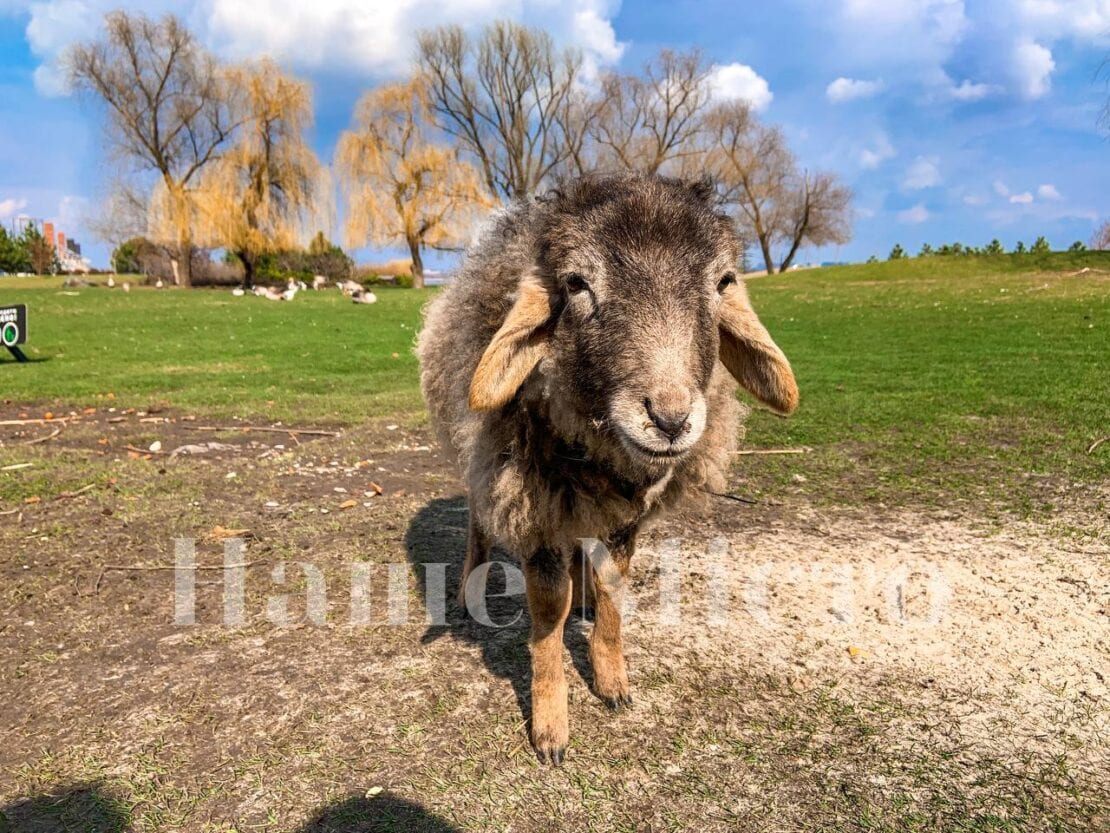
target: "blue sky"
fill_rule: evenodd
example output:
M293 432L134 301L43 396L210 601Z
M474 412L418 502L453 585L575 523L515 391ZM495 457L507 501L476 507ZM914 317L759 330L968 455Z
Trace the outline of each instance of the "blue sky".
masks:
M782 125L804 167L836 170L856 191L855 239L838 250L804 252L804 261L884 256L896 241L915 251L926 241L982 244L997 236L1008 246L1044 234L1058 247L1089 238L1099 218L1110 214L1110 134L1097 123L1109 90L1099 68L1110 53L1110 0L781 0L777 3L700 0L313 0L166 2L124 3L151 12L171 9L186 19L206 44L228 59L270 54L314 83L317 110L313 141L322 159L330 160L338 133L347 126L353 104L366 86L403 75L411 55L413 32L435 22L456 22L472 28L504 16L547 27L562 42L583 48L591 67L636 69L661 47L700 47L715 65L718 95L747 98L765 120ZM21 213L55 220L103 265L108 257L84 225L105 191L104 150L94 108L63 94L56 59L68 43L94 35L103 12L122 3L97 0L0 0L0 222Z

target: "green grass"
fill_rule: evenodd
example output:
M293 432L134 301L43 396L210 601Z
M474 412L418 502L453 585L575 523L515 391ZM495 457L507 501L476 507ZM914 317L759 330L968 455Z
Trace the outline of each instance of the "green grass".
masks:
M414 416L421 408L413 346L422 306L429 296L426 291L386 289L378 292L379 302L371 306L353 304L336 291L300 293L293 303L274 302L252 296L236 298L227 290L81 289L74 295L64 295L58 279L5 279L0 279L0 304L28 303L30 340L24 351L37 362L19 367L2 358L4 399L75 406L103 404L109 392L120 405L142 406L161 401L177 408L222 416L235 415L350 423L377 416Z
M934 258L817 270L749 281L753 302L795 367L802 393L802 407L789 421L758 412L749 423L749 442L759 446L813 446L814 455L761 459L758 471L780 484L799 475L822 484L826 495L840 501L861 493L877 500L918 498L942 504L954 497L979 497L1027 512L1045 506L1040 494L1073 484L1103 482L1110 471L1105 447L1088 456L1087 446L1110 431L1110 256L1100 253L1032 258ZM1108 271L1069 275L1082 266ZM1031 271L1033 264L1052 271Z
M961 499L997 503L1025 514L1045 508L1075 483L1092 484L1107 478L1110 442L1089 456L1086 447L1110 431L1110 255L1103 252L1035 257L931 258L796 272L749 281L754 304L794 364L802 392L802 408L788 421L759 412L749 421L749 446L812 446L814 453L793 457L746 458L741 470L756 489L780 492L806 478L799 491L841 502L859 500L948 503L954 490ZM4 399L47 406L103 404L110 391L118 404L140 407L155 402L209 414L345 423L381 416L416 422L422 414L412 344L429 291L382 290L375 306L354 306L335 292L299 294L294 303L276 303L221 291L83 289L75 296L62 294L57 279L0 279L0 304L23 301L30 305L30 355L43 361L20 367L2 364Z

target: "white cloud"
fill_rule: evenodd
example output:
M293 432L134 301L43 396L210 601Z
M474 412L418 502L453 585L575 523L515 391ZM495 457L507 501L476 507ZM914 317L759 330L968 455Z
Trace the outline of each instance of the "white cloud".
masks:
M1051 88L1050 77L1056 66L1050 50L1030 40L1026 40L1016 44L1013 51L1011 69L1015 83L1021 95L1031 99L1043 97Z
M1009 197L1009 202L1012 204L1027 205L1034 202L1033 194L1027 191L1020 193L1014 194Z
M627 45L618 41L611 20L619 7L618 0L415 0L272 0L264 5L250 0L205 0L188 13L169 0L125 0L46 0L28 4L30 19L25 33L32 52L42 62L35 72L36 86L42 94L55 95L65 91L57 60L67 45L94 34L104 13L121 6L154 16L171 11L182 16L203 42L220 55L233 60L267 54L300 70L326 70L377 78L398 77L408 70L413 54L415 33L421 28L442 24L457 24L472 32L497 19L514 19L549 30L559 45L582 49L587 76L618 61Z
M962 197L962 201L965 205L976 207L984 205L988 202L987 198L981 195L975 194L969 194Z
M974 83L966 79L958 85L953 84L946 93L953 100L964 102L971 102L980 100L992 94L1003 91L1000 86L983 83Z
M833 0L828 11L832 50L840 63L860 77L881 77L900 89L913 84L924 90L926 101L971 102L1002 93L1033 99L1049 95L1056 63L1052 54L1066 42L1105 54L1110 48L1110 0ZM946 70L955 65L974 68L975 77L952 79ZM807 5L820 6L815 0Z
M826 89L826 96L832 103L843 103L853 100L870 98L881 92L885 87L883 80L864 80L839 77L830 83Z
M874 147L866 147L861 150L859 158L860 164L863 168L870 170L876 169L886 160L892 158L897 154L886 133L881 133L878 137Z
M27 200L23 198L7 198L0 201L0 218L9 218L22 209L27 206Z
M710 76L710 82L713 98L720 101L737 100L746 101L754 111L762 111L772 102L773 95L766 80L760 76L749 66L738 63L713 66Z
M889 64L893 67L930 67L942 65L956 44L960 41L970 25L963 0L842 0L839 4L845 49L859 62L873 65Z
M1059 201L1064 199L1056 187L1052 184L1043 184L1038 187L1037 194L1041 199L1052 201Z
M1100 41L1105 41L1110 33L1110 3L1105 0L1019 0L1017 11L1025 26L1047 36L1058 37L1070 37Z
M896 215L899 222L907 224L916 225L926 222L931 217L930 213L923 204L919 203L909 208L901 211Z
M941 177L938 165L939 160L936 156L930 157L918 156L911 164L907 170L902 182L902 187L907 190L919 190L935 186L940 183Z
M994 180L992 187L996 194L1003 197L1008 197L1011 192L1008 186L1001 180Z

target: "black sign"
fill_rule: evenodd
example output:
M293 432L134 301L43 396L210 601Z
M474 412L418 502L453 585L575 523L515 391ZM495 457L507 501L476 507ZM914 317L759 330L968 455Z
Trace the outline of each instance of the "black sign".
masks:
M27 335L27 305L15 305L6 307L0 307L0 347L13 347L25 343Z

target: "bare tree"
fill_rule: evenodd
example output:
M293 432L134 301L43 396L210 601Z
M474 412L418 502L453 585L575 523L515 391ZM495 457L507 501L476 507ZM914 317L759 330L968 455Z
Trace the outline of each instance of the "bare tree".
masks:
M817 246L846 243L851 239L852 193L834 174L823 172L811 174L805 171L794 185L791 192L785 195L785 205L779 215L782 224L779 230L783 242L787 247L787 254L779 264L779 272L789 269L800 247L804 244Z
M780 130L758 124L749 107L741 102L734 102L716 107L706 118L709 150L707 160L709 170L719 183L725 201L735 206L738 223L742 232L759 245L768 273L776 271L772 248L783 225L782 213L795 167L795 161Z
M192 190L203 169L217 158L236 126L229 110L224 80L217 64L176 17L169 15L157 21L143 15L117 11L106 15L104 38L76 45L66 55L71 87L99 98L107 108L109 139L114 149L138 171L155 174L161 192L158 231L171 238L175 279L186 286L190 282L194 211Z
M548 33L509 22L498 22L486 28L478 38L472 39L459 26L447 26L425 31L418 36L419 73L428 90L431 107L437 126L456 140L474 159L489 192L502 198L529 193L564 164L574 151L574 136L568 142L569 108L575 104L574 89L581 65L581 55L573 50L558 51Z
M243 264L245 285L252 288L258 259L263 255L296 246L308 221L315 218L315 209L323 193L321 165L303 136L312 120L312 96L307 83L283 74L276 64L266 58L256 64L237 67L227 73L242 126L232 147L206 169L198 195L199 214L206 243L231 250Z
M411 255L414 286L423 286L424 274L422 252L425 248L451 248L463 243L477 214L493 203L476 168L458 157L457 150L430 142L425 125L429 116L427 92L420 78L407 82L380 87L366 94L357 106L354 128L341 134L335 159L348 200L347 241L352 248L368 241L378 245L405 244Z
M734 206L740 232L759 246L768 273L789 269L802 245L822 245L847 242L851 235L851 191L833 174L800 172L780 129L760 124L745 104L736 102L716 107L706 118L707 143L706 166L719 183L724 200ZM776 268L774 248L785 247L786 254Z
M1092 237L1089 244L1089 248L1093 250L1103 251L1110 250L1110 220L1103 222L1096 231Z
M597 145L600 167L658 173L669 162L698 152L698 141L703 130L703 116L710 99L709 68L700 52L678 53L664 49L645 67L643 75L609 75L603 78L599 111L588 127Z

